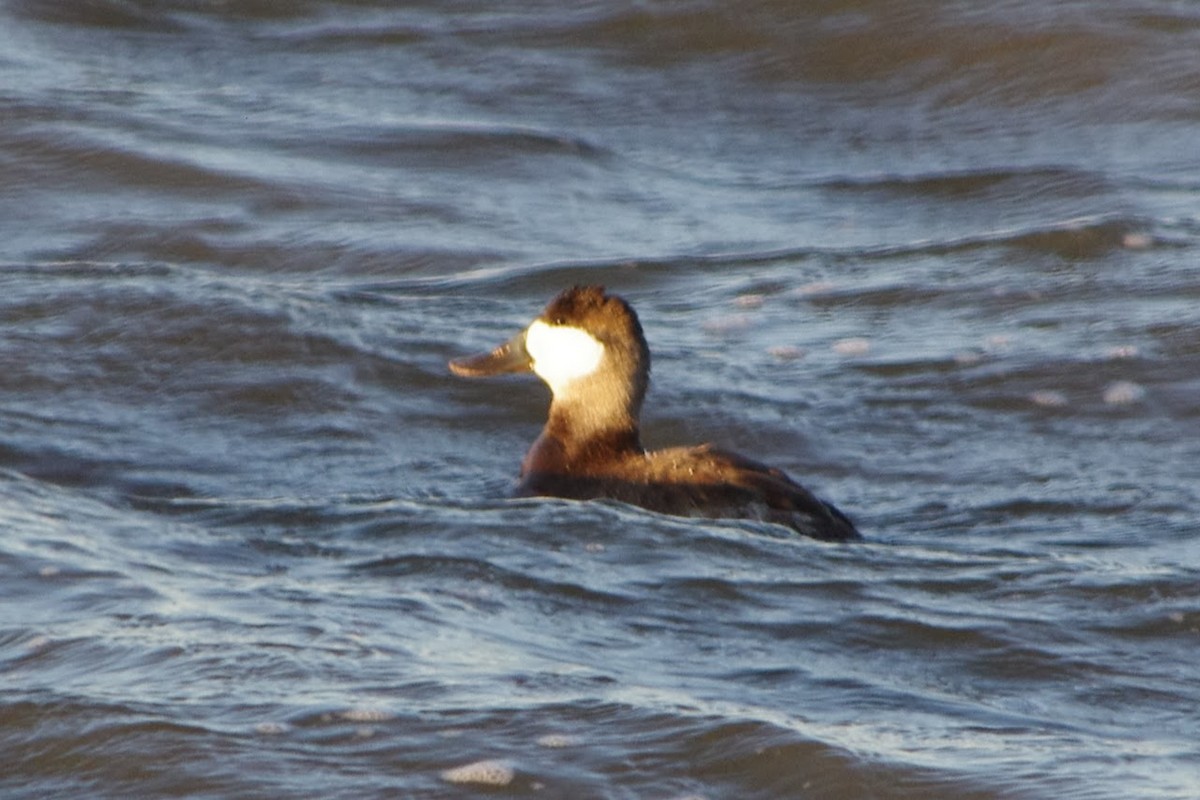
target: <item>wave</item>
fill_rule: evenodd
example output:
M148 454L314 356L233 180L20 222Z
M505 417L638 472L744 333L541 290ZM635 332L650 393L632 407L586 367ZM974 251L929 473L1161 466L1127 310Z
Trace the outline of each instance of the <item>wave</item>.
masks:
M434 276L419 276L384 282L358 284L354 289L367 293L454 291L473 288L506 289L517 293L536 296L574 284L618 282L628 291L656 284L659 280L679 273L715 272L792 264L866 262L900 260L927 255L946 256L982 250L1012 248L1083 261L1099 258L1113 252L1175 246L1169 239L1157 237L1153 220L1118 213L1045 222L1039 225L987 231L950 238L921 240L882 246L800 246L775 249L648 256L631 255L607 259L550 262L541 264L495 264Z

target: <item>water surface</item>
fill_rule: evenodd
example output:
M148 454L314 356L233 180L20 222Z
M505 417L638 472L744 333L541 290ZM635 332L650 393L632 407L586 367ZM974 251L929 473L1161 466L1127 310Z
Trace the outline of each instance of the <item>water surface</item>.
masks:
M1188 5L1154 0L1067 4L711 3L216 3L15 1L0 12L0 701L5 797L457 797L489 792L540 798L1189 798L1200 794L1196 650L1200 636L1200 540L1197 527L1200 402L1200 15ZM565 285L602 282L638 308L656 359L643 436L653 446L713 440L782 467L853 515L867 541L840 547L795 538L770 525L675 519L612 503L508 499L519 459L543 422L548 394L531 378L467 383L447 374L445 360L503 342Z

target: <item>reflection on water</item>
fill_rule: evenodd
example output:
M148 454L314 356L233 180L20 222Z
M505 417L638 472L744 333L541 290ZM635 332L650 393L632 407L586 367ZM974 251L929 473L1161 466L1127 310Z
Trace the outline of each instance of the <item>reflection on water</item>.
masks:
M0 530L0 657L9 689L0 706L4 796L456 796L481 790L540 797L1191 797L1200 790L1194 745L1198 448L1200 337L1197 14L1170 2L997 7L703 3L443 5L102 2L70 5L24 0L0 10ZM614 504L507 499L519 459L543 421L548 397L536 381L456 382L445 360L491 345L572 283L604 283L636 304L656 359L643 432L650 446L712 441L778 464L853 513L868 541L843 548L793 538L774 526L674 519Z

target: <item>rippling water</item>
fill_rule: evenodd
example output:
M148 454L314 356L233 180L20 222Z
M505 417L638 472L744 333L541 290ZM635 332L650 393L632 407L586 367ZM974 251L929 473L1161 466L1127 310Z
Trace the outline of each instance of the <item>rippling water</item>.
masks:
M1166 0L1041 4L708 2L556 3L13 1L0 7L0 732L4 797L456 797L491 791L540 798L1107 798L1200 796L1200 524L1200 9ZM547 392L533 380L466 383L447 374L446 359L503 341L563 286L600 281L638 307L656 358L644 436L655 446L712 440L782 466L853 514L868 540L844 547L802 540L770 525L674 519L615 504L507 499L515 469L545 415Z

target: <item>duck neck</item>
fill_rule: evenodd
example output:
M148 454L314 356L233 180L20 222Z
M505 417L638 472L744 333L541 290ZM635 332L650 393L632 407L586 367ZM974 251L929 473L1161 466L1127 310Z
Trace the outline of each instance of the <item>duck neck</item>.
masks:
M550 415L542 434L562 442L567 450L595 452L597 448L617 450L641 450L639 427L637 417L631 414L623 414L619 416L597 414L593 408L554 405L551 409Z
M640 440L638 417L640 403L625 393L604 390L598 387L583 387L567 396L555 396L552 402L548 420L541 434L526 458L523 472L578 472L588 467L606 464L620 457L644 452Z

